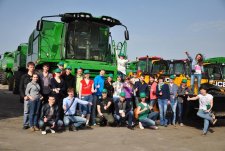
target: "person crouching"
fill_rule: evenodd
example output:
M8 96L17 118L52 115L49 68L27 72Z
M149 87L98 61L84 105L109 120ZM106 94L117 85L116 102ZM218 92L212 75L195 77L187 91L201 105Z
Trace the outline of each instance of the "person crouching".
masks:
M84 101L80 99L74 97L74 89L72 88L68 88L67 93L68 93L68 97L64 98L63 101L64 119L63 119L66 130L68 127L70 131L77 131L80 127L82 125L86 125L86 119L82 117L78 116L75 116L76 111L77 103L84 105L92 105L92 103L87 101Z

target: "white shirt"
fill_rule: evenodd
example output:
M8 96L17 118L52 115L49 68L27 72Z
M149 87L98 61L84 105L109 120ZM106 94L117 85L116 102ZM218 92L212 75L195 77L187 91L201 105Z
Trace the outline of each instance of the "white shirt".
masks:
M117 63L118 69L117 67L118 71L119 71L126 75L126 63L129 61L125 59L122 59L118 58Z
M200 94L198 95L199 99L199 109L206 110L207 110L207 105L211 105L210 101L211 102L212 99L213 101L213 96L211 94L207 94L204 96Z

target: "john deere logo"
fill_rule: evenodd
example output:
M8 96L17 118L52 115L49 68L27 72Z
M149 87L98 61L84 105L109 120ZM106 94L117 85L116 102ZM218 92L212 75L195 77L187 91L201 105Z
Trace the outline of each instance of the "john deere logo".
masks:
M216 86L221 87L225 87L225 82L216 81L215 84Z

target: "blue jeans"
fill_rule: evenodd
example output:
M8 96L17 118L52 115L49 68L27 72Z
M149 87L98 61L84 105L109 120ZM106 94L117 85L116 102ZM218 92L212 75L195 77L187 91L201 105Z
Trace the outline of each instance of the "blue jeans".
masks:
M151 112L148 116L147 118L143 119L139 119L140 123L141 122L143 126L147 127L151 126L155 126L156 124L155 125L155 120L156 120L158 116L158 112Z
M166 99L158 99L158 103L160 114L160 125L162 126L163 125L167 125L166 113L167 109L168 100Z
M29 126L29 101L25 101L24 99L24 113L23 122L23 126Z
M128 119L128 125L131 126L132 126L133 118L133 113L134 115L133 111L128 111L130 112L126 113L126 116L125 114L124 120ZM121 121L123 118L124 117L119 116L121 115L115 114L114 113L114 118L115 118L117 122L121 122Z
M76 127L82 126L81 125L86 123L86 119L82 117L78 116L66 116L65 114L63 121L64 121L64 125L67 126L71 125L72 124Z
M157 100L154 99L150 100L150 106L154 107L154 106L156 102L156 101Z
M197 78L198 82L198 92L201 85L202 74L192 74L191 77L191 88L193 93L194 91L194 86L195 78Z
M176 113L177 103L177 99L175 98L176 99L172 99L170 100L173 113L172 125L173 124L175 124L176 120ZM171 120L171 119L168 119L170 124Z
M38 118L37 120L39 113L40 101L39 99L35 99L37 100L29 101L29 112L30 110L29 115L29 121L30 127L37 126L38 122Z
M206 133L207 133L209 125L209 122L213 120L212 117L211 117L209 112L206 112L202 110L199 110L197 113L198 116L204 119L204 125L203 132Z
M44 122L43 120L39 120L39 127L43 132L45 130L46 126L50 126L51 127L52 126L54 121L50 121ZM56 128L53 129L55 129L59 127L62 127L63 126L63 122L60 120L58 120L56 124Z
M93 98L93 100L91 108L91 117L92 125L96 124L96 114L97 102L100 98L102 96L98 96L94 95Z
M86 115L91 113L91 105L82 105L81 103L81 114L86 116ZM93 96L92 95L89 95L81 97L81 99L89 102L93 103Z
M113 100L114 104L118 103L119 101L119 96L117 97L118 96L113 96Z
M183 123L183 103L179 102L178 103L178 121L179 123Z

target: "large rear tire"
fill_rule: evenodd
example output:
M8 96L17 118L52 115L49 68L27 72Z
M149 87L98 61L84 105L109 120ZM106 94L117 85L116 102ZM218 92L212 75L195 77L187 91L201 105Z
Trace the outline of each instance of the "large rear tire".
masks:
M13 91L14 83L14 78L12 77L7 80L8 82L8 89L9 91Z
M7 74L8 73L4 72L2 74L2 79L1 84L3 85L7 85Z
M20 71L16 71L15 73L14 71L14 75L13 86L14 84L13 89L13 94L19 94L19 91L20 79L23 74L24 73Z

